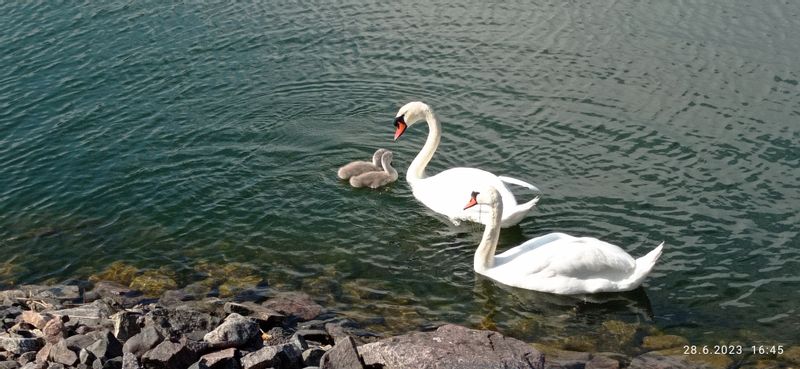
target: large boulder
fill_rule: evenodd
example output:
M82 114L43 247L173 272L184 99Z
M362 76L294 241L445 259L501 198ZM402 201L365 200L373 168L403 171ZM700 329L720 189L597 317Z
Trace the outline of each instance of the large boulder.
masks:
M293 345L289 344L283 344L264 347L243 357L241 363L243 369L264 369L269 368L284 369L299 368L302 359Z
M242 347L257 342L260 338L260 333L259 326L252 320L235 313L231 313L222 324L212 331L205 335L204 341L218 348L235 347Z
M106 303L101 300L97 300L92 303L71 308L52 311L49 313L55 316L68 316L67 325L75 325L80 324L88 326L100 326L106 323L110 325L110 321L107 321L112 309Z
M199 340L220 323L220 319L209 314L195 309L179 308L169 308L165 309L159 308L151 311L145 314L145 324L151 324L162 328L173 336L185 336L193 340Z
M180 342L164 341L154 348L146 353L142 357L142 363L145 368L162 368L166 369L177 368L187 368L198 359L198 353L192 349L187 345L187 341L181 340Z
M445 325L432 332L418 332L386 339L360 346L358 350L366 365L386 368L447 369L543 369L545 360L544 355L526 343L515 339L506 337L496 332L470 329L454 325Z
M346 339L340 340L334 347L322 355L319 363L321 369L360 369L364 368L364 363L360 357L353 338L349 337Z
M38 351L42 346L42 341L37 338L33 338L13 337L3 332L0 336L0 348L11 353L18 355L30 351Z
M138 358L142 357L146 352L155 347L164 339L163 335L153 326L146 327L140 332L127 340L123 346L123 352L129 352L133 354Z

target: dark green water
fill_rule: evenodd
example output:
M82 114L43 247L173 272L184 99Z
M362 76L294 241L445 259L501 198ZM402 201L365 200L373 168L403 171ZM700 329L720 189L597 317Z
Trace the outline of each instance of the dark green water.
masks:
M257 4L173 4L145 1L79 5L71 2L0 3L0 249L0 285L84 278L119 260L143 269L166 267L176 271L181 285L198 280L197 264L235 262L255 269L274 287L304 289L336 310L391 332L445 322L489 326L523 339L598 332L606 320L624 320L687 336L693 344L800 342L800 214L800 42L800 6L797 2L707 1L633 1L581 3L548 0L497 2L261 2ZM413 197L402 176L428 133L423 125L412 127L398 143L391 142L396 109L410 100L424 100L437 111L444 128L442 144L432 162L431 173L453 166L473 166L535 182L545 192L537 212L501 236L502 250L545 232L560 231L603 238L638 256L665 240L666 252L642 289L631 294L575 299L504 288L474 276L471 266L481 227L454 227L431 216ZM368 156L378 147L393 149L402 180L384 191L354 190L335 179L338 165Z

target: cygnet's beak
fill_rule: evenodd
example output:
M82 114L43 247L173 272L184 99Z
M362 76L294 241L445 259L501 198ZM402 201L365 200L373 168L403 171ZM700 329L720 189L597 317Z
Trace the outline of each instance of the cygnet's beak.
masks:
M395 142L405 131L407 127L407 125L404 121L403 116L398 116L394 121L394 125L396 128L394 138Z

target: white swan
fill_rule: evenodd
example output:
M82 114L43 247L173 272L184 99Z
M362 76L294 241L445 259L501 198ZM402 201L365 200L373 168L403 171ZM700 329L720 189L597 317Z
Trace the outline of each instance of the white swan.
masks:
M386 150L381 157L382 171L367 172L350 178L349 183L354 187L368 187L375 189L396 181L398 177L398 172L391 165L393 157L393 152Z
M381 148L376 150L373 156L372 162L360 161L354 161L339 168L337 174L340 179L346 180L350 178L367 172L378 171L382 171L380 161L383 154L388 150Z
M663 242L653 250L641 258L635 259L619 247L597 239L588 237L575 237L561 233L552 233L532 239L495 256L500 231L499 224L503 205L499 200L500 195L496 189L489 187L481 192L473 192L471 198L464 209L480 204L490 204L491 223L485 228L481 242L476 251L474 258L474 271L506 285L526 289L565 295L604 292L617 292L633 290L639 286L650 272L662 253Z
M431 159L440 142L441 127L433 111L427 104L420 102L410 102L399 110L394 121L396 129L394 139L397 140L407 128L422 120L427 121L429 128L429 133L424 146L408 168L406 178L412 188L414 196L427 207L450 218L456 225L461 220L468 220L487 224L490 219L487 213L481 213L481 209L463 210L463 193L468 193L474 189L493 185L499 191L503 202L502 227L510 227L519 223L538 201L537 197L523 204L517 204L514 194L506 188L505 183L521 186L536 191L540 191L535 186L517 179L495 175L487 171L475 168L460 167L449 169L430 177L425 176L425 168Z

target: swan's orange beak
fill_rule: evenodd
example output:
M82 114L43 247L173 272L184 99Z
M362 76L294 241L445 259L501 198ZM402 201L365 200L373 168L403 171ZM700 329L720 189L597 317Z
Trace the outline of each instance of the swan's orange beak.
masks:
M405 131L407 127L407 125L404 121L403 116L400 116L395 119L394 124L396 128L394 138L395 142Z
M472 192L471 197L471 198L467 204L464 208L464 210L465 210L474 206L478 204L477 199L478 192Z

